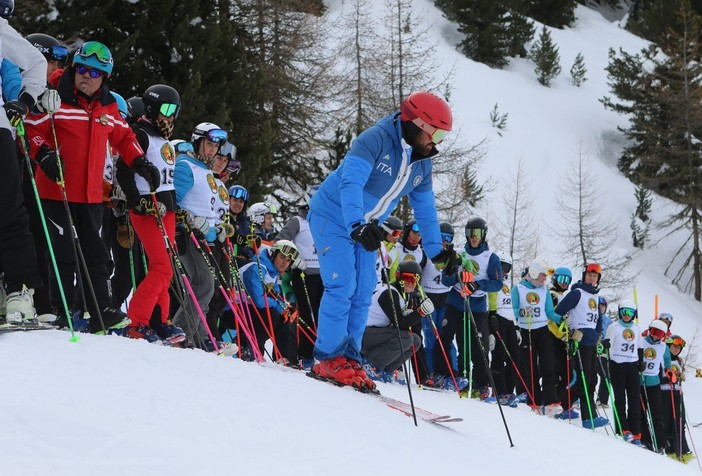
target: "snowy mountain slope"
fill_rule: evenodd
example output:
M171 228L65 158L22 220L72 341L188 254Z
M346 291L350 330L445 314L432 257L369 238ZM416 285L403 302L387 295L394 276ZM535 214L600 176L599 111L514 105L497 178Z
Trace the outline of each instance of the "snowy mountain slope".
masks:
M300 373L290 373L199 352L166 348L117 337L82 336L79 343L68 342L69 334L60 330L0 335L3 393L0 405L0 474L7 476L170 475L196 476L221 473L275 475L329 475L456 474L474 467L491 474L517 474L538 469L539 475L588 475L606 470L608 474L680 474L697 469L616 440L601 430L597 432L532 414L526 407L504 410L515 447L510 448L497 406L464 399L451 394L414 390L415 404L438 413L463 417L465 421L442 428L420 421L416 429L410 419L369 396L313 380ZM406 387L383 384L380 388L386 395L407 401ZM702 419L702 405L689 397L689 413ZM690 381L690 394L699 392L700 382ZM581 455L597 455L597 461Z

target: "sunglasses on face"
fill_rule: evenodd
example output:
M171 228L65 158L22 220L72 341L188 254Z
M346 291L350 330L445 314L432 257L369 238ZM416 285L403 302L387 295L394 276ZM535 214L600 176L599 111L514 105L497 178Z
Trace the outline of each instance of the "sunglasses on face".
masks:
M107 47L101 43L93 41L89 41L84 44L76 54L86 59L93 55L101 62L110 64L114 63L111 54L111 53Z
M555 277L555 281L560 284L568 285L570 284L572 279L570 276L564 275L557 275L553 277Z
M170 117L175 115L177 118L177 114L179 110L179 106L177 104L167 103L162 103L160 107L159 108L159 113L165 117Z
M80 76L84 75L88 73L90 78L96 79L102 77L103 73L100 71L96 69L89 68L85 66L81 65L76 66L76 71Z
M627 317L634 318L636 314L636 310L631 308L621 308L620 310L619 308L619 313L620 317L627 316Z
M449 243L453 242L454 236L453 234L445 233L441 233L442 241L445 241Z

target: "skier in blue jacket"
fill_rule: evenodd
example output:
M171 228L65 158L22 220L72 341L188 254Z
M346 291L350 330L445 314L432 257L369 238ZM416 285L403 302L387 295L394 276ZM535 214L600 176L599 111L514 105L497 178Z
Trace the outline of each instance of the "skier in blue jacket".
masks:
M320 306L318 334L314 354L318 362L311 370L317 378L366 390L375 388L375 383L367 377L360 363L360 351L373 289L376 283L375 266L377 252L385 235L378 225L389 215L403 196L408 195L416 221L420 228L426 253L435 263L450 264L461 261L453 250L443 250L432 185L432 157L439 153L436 147L452 128L452 115L447 102L432 93L420 91L411 94L401 105L400 111L387 116L361 134L354 142L341 165L326 178L312 199L308 218L318 255L324 291Z

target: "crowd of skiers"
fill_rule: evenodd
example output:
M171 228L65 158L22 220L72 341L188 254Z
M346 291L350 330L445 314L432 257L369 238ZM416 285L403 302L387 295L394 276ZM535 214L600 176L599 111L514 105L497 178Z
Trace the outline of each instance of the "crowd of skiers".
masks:
M12 1L0 0L3 106L0 116L0 149L5 161L0 187L0 265L4 274L0 312L9 324L31 324L54 315L58 326L216 352L234 348L242 360L266 359L310 370L315 377L373 392L376 381L416 383L507 405L528 404L538 413L560 418L580 418L584 427L593 428L609 423L601 413L611 394L616 432L631 443L686 458L691 454L684 436L682 337L670 334L672 315L662 314L641 331L635 302L620 301L614 320L607 318L607 301L598 296L602 268L589 263L575 285L568 267L553 268L536 258L514 286L510 285L511 257L488 249L486 221L472 217L464 226L466 244L460 253L453 249L454 226L438 222L431 182L431 158L452 126L451 110L442 98L426 92L413 92L395 112L359 136L340 167L321 184L310 185L301 199L299 213L279 230L274 228L275 205L265 202L249 204L249 191L235 181L241 166L227 131L208 121L195 125L190 137L178 140L171 136L183 102L174 87L156 83L127 101L107 86L115 65L109 47L97 41L86 41L69 61L68 49L50 35L34 34L24 38L8 25ZM390 214L403 195L409 195L416 219L405 223ZM414 370L411 376L402 371L408 360ZM594 392L598 375L601 381L597 399Z

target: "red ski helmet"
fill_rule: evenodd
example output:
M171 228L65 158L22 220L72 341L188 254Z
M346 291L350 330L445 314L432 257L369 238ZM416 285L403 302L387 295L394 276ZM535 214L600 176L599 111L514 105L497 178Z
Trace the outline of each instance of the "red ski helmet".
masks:
M402 103L400 107L402 121L411 121L421 129L429 134L435 144L441 143L448 132L452 130L452 114L449 105L440 97L432 93L424 91L417 91L410 94Z

